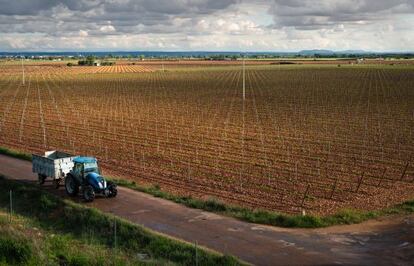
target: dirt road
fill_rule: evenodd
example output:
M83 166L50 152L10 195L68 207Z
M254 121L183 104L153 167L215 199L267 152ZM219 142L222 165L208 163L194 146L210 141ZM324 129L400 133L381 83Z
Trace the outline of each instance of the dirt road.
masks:
M253 224L199 210L189 208L139 192L124 188L119 188L119 196L114 199L97 198L94 202L89 205L165 234L204 246L226 254L230 254L256 265L414 265L414 215L405 217L390 217L379 220L369 221L358 225L344 226L338 226L322 229L287 229ZM34 182L37 178L31 171L31 163L6 156L0 155L0 173L10 178ZM63 188L55 190L50 183L45 183L44 188L65 198Z

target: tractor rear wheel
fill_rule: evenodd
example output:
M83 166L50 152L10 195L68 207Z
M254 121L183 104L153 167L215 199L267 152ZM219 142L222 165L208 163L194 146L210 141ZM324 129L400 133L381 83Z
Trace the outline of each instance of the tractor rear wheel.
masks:
M71 196L75 196L77 195L79 191L79 187L76 182L76 181L72 175L67 175L65 179L65 189L68 195Z
M83 197L86 202L91 202L93 201L95 197L95 193L93 187L90 185L85 185L85 187L84 185L82 189L83 195Z

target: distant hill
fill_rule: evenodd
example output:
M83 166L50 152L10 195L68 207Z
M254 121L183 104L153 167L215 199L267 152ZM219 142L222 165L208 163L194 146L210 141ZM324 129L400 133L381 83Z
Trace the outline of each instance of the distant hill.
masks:
M325 50L316 49L312 50L305 50L299 51L299 54L302 55L306 55L308 56L317 54L324 55L331 55L335 54L335 52L331 50Z
M337 51L329 50L316 49L312 50L303 50L298 53L298 54L307 56L318 55L329 55L344 54L348 55L349 54L365 54L370 53L363 50L351 50Z
M349 54L368 54L372 52L368 52L363 50L345 50L343 51L342 51L336 53Z

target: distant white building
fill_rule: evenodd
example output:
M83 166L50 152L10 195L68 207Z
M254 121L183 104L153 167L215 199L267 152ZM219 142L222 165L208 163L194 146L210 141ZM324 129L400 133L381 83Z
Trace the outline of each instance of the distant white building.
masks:
M360 64L364 63L364 58L358 58L357 61L358 64Z

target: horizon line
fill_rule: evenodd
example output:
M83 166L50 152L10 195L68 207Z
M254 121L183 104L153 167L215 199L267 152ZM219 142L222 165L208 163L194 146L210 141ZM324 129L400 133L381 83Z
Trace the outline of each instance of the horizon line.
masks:
M243 54L254 53L267 53L274 54L281 53L288 54L306 52L313 52L317 53L318 51L322 52L337 53L346 53L353 54L351 53L380 54L394 53L397 54L413 54L414 51L381 51L369 50L369 51L358 49L335 50L327 49L305 49L294 51L277 51L253 50L249 51L231 50L167 50L166 51L160 50L95 50L91 49L92 50L37 50L29 51L0 51L0 53L18 54L21 53L136 53L140 52L147 53L239 53Z

